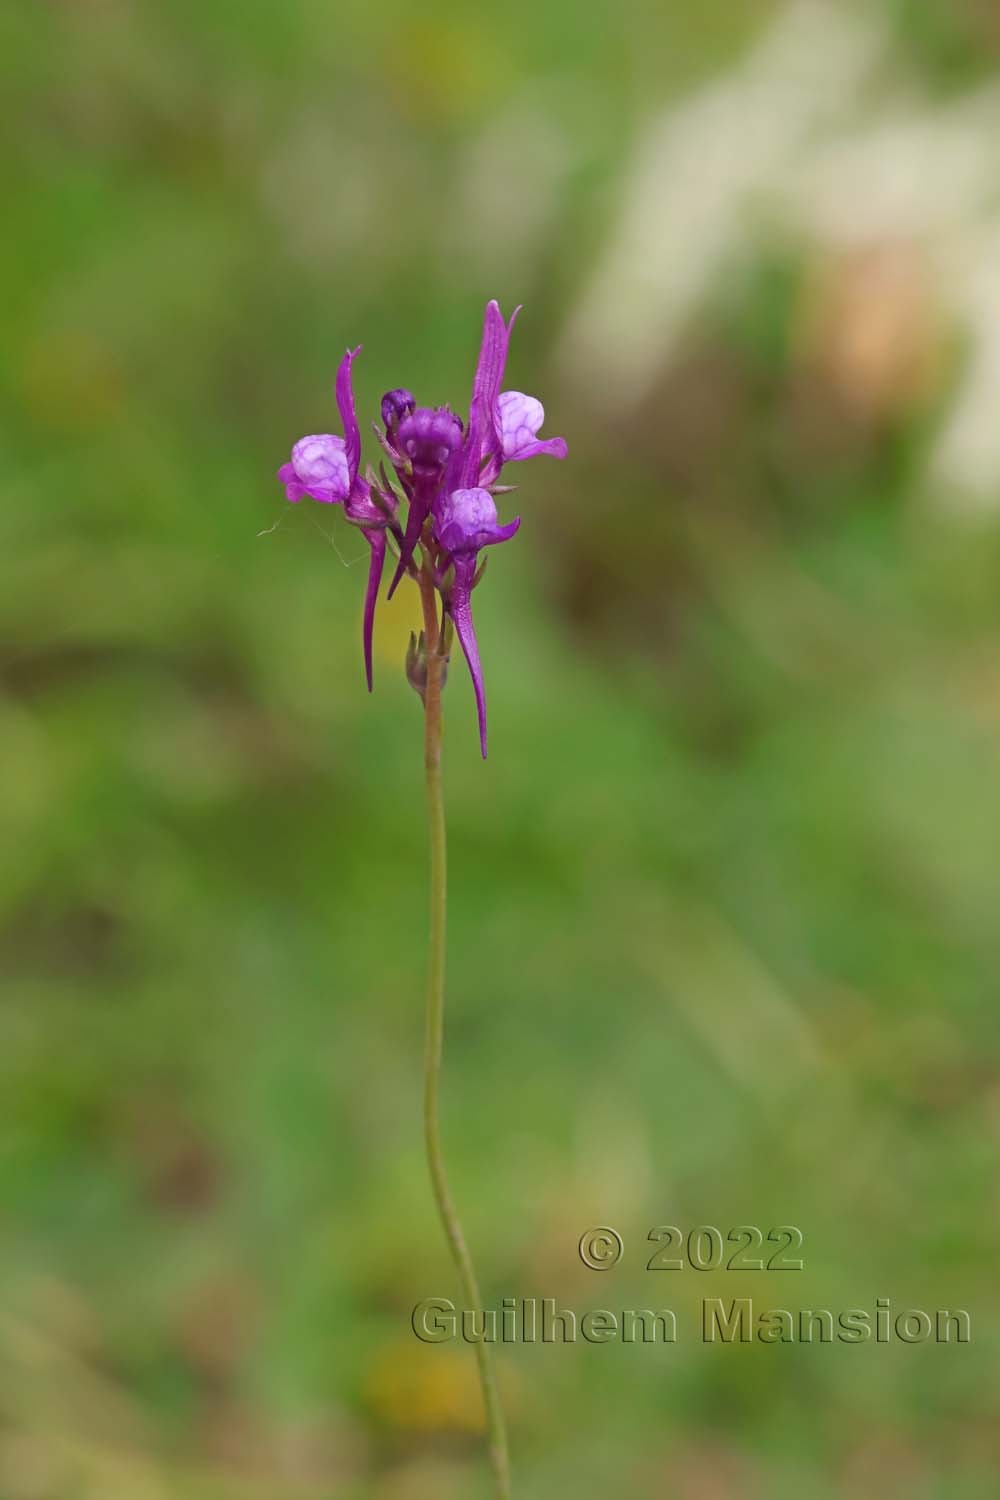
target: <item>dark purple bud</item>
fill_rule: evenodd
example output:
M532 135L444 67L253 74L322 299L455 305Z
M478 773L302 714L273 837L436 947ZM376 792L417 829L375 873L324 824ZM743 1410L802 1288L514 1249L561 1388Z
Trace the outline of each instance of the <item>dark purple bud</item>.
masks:
M415 399L409 391L403 388L397 388L386 393L383 397L381 403L381 410L383 422L387 430L392 433L403 419L414 411L416 404Z
M396 436L396 445L401 455L410 461L416 475L430 475L441 471L461 445L463 433L461 422L447 407L439 408L416 408L400 422Z

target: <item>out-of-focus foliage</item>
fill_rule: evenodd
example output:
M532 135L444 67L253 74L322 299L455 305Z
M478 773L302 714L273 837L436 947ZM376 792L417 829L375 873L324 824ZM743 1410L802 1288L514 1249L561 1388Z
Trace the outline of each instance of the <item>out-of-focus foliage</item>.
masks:
M0 744L3 812L0 1076L0 1486L7 1500L287 1500L323 1496L450 1500L485 1492L471 1351L419 1345L408 1324L415 1301L456 1293L426 1188L419 1133L424 877L418 706L400 669L414 601L381 612L374 697L364 693L359 643L364 544L320 506L286 507L273 474L296 436L331 424L333 371L346 343L366 343L355 374L363 410L392 384L464 405L484 299L523 303L509 377L542 396L572 458L524 471L521 536L493 560L476 606L491 696L491 760L479 763L470 688L457 662L447 696L452 889L445 1135L488 1296L551 1296L574 1308L673 1305L682 1329L675 1347L578 1346L503 1350L521 1500L569 1495L986 1497L995 1493L998 1068L997 768L1000 745L1000 531L988 506L974 521L937 503L926 460L965 364L967 337L911 244L835 254L796 234L751 235L634 407L615 408L600 365L570 374L556 351L617 216L638 143L657 115L735 66L773 13L766 4L394 6L55 0L5 9L0 24L3 127ZM751 1295L762 1305L968 1307L970 1346L706 1347L697 1335L699 1299ZM989 4L872 6L885 28L894 88L945 99L994 78L1000 35ZM644 1272L650 1226L798 1223L807 1268L784 1276ZM575 1243L589 1223L616 1224L627 1241L623 1267L602 1277L580 1266Z

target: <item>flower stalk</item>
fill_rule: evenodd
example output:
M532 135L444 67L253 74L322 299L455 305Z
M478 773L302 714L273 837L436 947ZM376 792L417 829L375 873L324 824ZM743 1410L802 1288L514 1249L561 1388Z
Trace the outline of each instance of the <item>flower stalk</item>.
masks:
M442 687L447 658L441 649L445 642L438 620L434 588L425 566L420 569L427 671L424 699L425 723L424 754L428 824L430 908L424 1072L424 1128L426 1153L435 1201L468 1308L483 1307L475 1270L452 1195L443 1158L440 1127L440 1092L443 1040L447 891L446 829L442 773ZM498 1500L510 1500L511 1491L506 1429L491 1346L483 1339L475 1344L489 1452Z

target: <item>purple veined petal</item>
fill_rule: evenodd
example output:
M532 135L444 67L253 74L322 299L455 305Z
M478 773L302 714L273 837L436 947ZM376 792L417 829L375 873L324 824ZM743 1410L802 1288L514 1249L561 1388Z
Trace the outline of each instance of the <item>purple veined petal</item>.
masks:
M366 679L369 692L373 690L373 636L374 618L378 592L383 572L386 549L386 535L384 527L377 530L372 529L365 532L371 551L369 571L364 605L363 624L363 645Z
M561 437L555 437L550 439L536 441L530 444L512 457L510 461L523 461L536 456L545 455L554 457L558 459L565 459L568 455L568 447L566 441Z
M517 391L505 391L498 398L495 405L495 418L502 454L505 461L521 461L539 454L546 454L559 458L566 458L568 450L564 438L538 440L537 435L544 421L544 407L536 398Z
M291 462L296 481L304 493L323 503L343 502L349 495L352 483L343 438L329 434L317 434L302 438L293 446Z
M435 520L435 531L440 540L441 529L455 525L466 535L481 527L495 524L497 520L496 506L492 496L485 488L477 485L453 490L440 495L434 510Z
M508 523L484 528L477 534L477 550L483 546L498 544L509 540L518 532L522 519L518 516Z
M294 466L290 461L281 466L277 472L277 478L284 485L288 502L297 503L302 499L305 493L304 488L296 478Z
M521 520L519 516L511 522L504 525L484 526L472 533L463 529L459 523L451 522L436 530L437 538L442 548L452 556L469 551L477 552L486 546L502 543L512 538L520 528Z
M479 551L481 547L506 541L516 533L520 525L520 517L505 525L499 525L494 499L482 486L468 489L457 490L441 497L435 512L434 533L441 546L451 554Z
M455 472L456 487L474 487L479 481L484 456L493 451L499 441L494 422L494 410L505 370L510 337L521 306L516 308L509 322L505 323L497 302L491 299L485 310L482 340L473 385L469 428L463 449L461 467Z
M521 309L520 304L515 310L508 325L504 320L497 301L491 299L485 310L482 341L473 386L473 404L480 401L485 412L491 411L500 391L505 369L510 339L514 324Z
M482 758L487 757L487 727L485 693L477 640L471 612L471 584L475 573L476 559L474 552L455 557L455 575L449 607L455 630L470 670L476 702Z
M347 351L338 369L335 388L336 400L344 431L346 459L351 483L357 475L361 456L361 440L353 390L351 373L353 361L361 351L362 346L358 345L353 351Z

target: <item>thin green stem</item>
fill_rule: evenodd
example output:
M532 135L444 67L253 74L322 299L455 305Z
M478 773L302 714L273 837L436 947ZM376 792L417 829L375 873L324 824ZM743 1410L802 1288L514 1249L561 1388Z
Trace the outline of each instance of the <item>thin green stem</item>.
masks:
M451 1193L444 1164L440 1133L440 1089L443 1035L447 876L446 863L446 833L442 777L442 689L446 659L439 651L440 636L434 587L425 570L421 570L420 582L426 646L427 676L425 695L425 762L430 858L430 912L424 1090L424 1125L427 1156L436 1205L458 1274L466 1307L479 1310L482 1303L475 1271ZM498 1500L510 1500L511 1490L506 1432L491 1346L481 1339L474 1344L485 1411L488 1446Z

